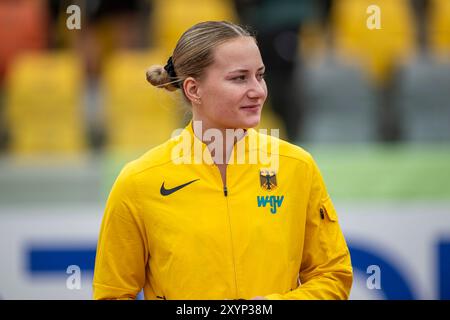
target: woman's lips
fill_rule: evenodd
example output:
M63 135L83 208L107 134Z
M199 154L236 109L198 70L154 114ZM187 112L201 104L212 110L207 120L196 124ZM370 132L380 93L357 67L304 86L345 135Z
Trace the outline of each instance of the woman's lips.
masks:
M260 105L256 104L254 105L249 105L241 107L241 109L247 110L250 111L254 111L259 109L260 107Z

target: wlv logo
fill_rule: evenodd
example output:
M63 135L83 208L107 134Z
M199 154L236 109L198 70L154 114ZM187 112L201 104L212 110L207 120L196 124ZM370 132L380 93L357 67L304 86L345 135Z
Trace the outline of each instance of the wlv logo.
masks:
M282 203L284 199L284 196L257 196L258 207L267 207L265 206L269 203L271 208L270 211L273 215L274 214L277 212L277 207L281 207Z

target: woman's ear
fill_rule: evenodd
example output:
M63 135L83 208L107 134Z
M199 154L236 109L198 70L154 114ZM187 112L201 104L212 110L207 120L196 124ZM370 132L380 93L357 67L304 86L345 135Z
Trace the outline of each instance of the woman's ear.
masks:
M188 77L184 80L183 85L183 89L187 98L191 101L189 102L196 104L200 104L199 83L198 82L195 78L191 77Z

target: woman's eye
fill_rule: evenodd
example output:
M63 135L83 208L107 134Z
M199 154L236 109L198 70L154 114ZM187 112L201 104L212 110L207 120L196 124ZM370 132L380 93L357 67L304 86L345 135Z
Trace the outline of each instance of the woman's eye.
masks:
M242 81L245 80L246 76L244 75L239 76L232 79L234 80L238 80Z
M246 75L243 75L235 77L234 76L233 80L238 81L244 81L248 78L247 77ZM259 81L260 80L264 79L265 75L265 73L260 73L262 74L257 74L256 77Z

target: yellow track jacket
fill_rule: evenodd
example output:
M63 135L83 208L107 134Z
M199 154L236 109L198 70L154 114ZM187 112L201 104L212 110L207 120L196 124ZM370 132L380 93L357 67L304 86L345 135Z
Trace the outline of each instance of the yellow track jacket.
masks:
M143 287L145 299L250 299L256 296L264 296L269 299L347 299L352 285L352 268L348 248L338 223L338 218L318 168L310 154L301 148L283 141L260 134L252 129L233 147L232 160L237 148L243 148L245 157L254 151L277 157L277 167L262 165L260 158L256 163L235 161L227 166L227 183L224 187L219 170L213 162L206 146L194 134L190 123L180 135L153 149L125 166L115 182L107 202L98 242L93 285L94 299L134 299ZM189 140L193 148L176 155L182 139ZM193 152L194 145L199 146L204 153ZM181 159L189 159L191 163L179 163ZM278 146L275 154L272 147L276 142ZM196 163L206 158L209 163Z

